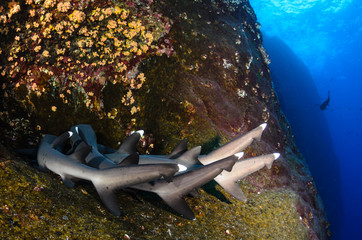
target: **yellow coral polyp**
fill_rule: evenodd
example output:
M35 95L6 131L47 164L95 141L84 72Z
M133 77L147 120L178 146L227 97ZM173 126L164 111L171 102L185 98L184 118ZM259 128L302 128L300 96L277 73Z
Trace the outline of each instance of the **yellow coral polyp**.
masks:
M94 8L95 5L101 6L99 0L94 0L94 5L88 5L76 0L25 0L30 19L24 21L24 25L13 25L8 31L13 31L12 44L8 49L10 53L3 57L10 60L8 64L1 69L4 76L25 84L28 88L38 95L48 91L42 81L41 89L34 83L39 83L38 66L52 66L56 71L47 73L53 80L47 83L52 87L61 85L82 92L87 100L87 106L95 111L101 111L103 105L99 91L92 96L88 95L89 84L93 84L99 89L108 82L120 83L129 89L139 89L145 81L145 77L143 73L136 75L137 71L135 65L145 57L147 52L156 47L152 43L157 41L166 31L166 25L157 14L153 15L151 8L141 1L139 5L141 9L133 7L122 1L115 4L113 0L105 7ZM8 28L7 24L13 24L11 17L17 11L20 6L18 2L11 0L9 11L0 11L0 27ZM130 90L122 101L133 114L138 111L137 106L132 107L135 101ZM104 68L108 75L108 70L114 71L114 77L104 76L100 78L97 74L100 67ZM65 102L72 101L69 96L62 93L58 96ZM103 116L113 117L117 115L113 110L109 113L103 113ZM21 71L22 66L32 69L26 73ZM137 58L136 62L129 60Z
M68 16L70 21L77 23L79 23L83 22L86 16L84 12L77 10L75 10Z
M59 2L57 5L57 10L60 12L67 12L71 7L71 6L70 2L66 1L68 2Z
M122 9L121 18L121 19L125 20L128 16L129 14L129 10Z
M43 4L44 8L49 8L55 6L56 2L56 0L45 0Z

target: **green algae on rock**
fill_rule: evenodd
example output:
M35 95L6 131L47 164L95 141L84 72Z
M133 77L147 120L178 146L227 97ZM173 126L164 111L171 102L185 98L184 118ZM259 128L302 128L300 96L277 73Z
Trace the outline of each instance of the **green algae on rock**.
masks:
M176 239L200 239L217 236L233 239L242 238L268 239L268 236L283 239L289 239L294 236L305 236L306 228L300 223L298 214L296 210L290 213L290 206L296 203L297 195L291 191L269 191L251 196L251 200L246 203L234 201L230 204L220 201L202 190L200 199L187 199L198 213L196 221L189 221L174 215L160 200L148 194L141 194L139 198L120 192L120 199L122 207L122 216L118 218L111 215L100 205L93 189L86 185L78 186L73 189L67 189L55 175L34 171L21 160L15 158L10 154L1 157L1 208L0 217L2 225L1 233L3 238L12 237L22 238L26 237L41 238L45 235L49 237L73 238L80 237L101 237L106 239L119 238L126 234L133 239L151 238L156 235ZM275 227L275 220L286 223ZM270 229L280 229L276 232L270 231ZM206 229L200 233L199 229ZM132 207L127 206L132 202ZM218 191L223 191L220 187Z
M0 206L1 238L40 238L45 235L56 238L152 239L156 237L170 239L328 239L328 226L318 194L305 162L299 153L289 126L280 110L271 82L267 58L256 17L248 1L204 0L191 1L169 0L158 0L149 5L136 0L126 2L136 11L141 11L143 7L168 19L172 26L159 43L169 50L171 44L175 53L158 56L150 54L133 63L130 74L143 73L146 80L140 89L131 93L140 111L131 115L131 108L122 102L122 97L128 93L127 87L117 92L121 85L106 85L103 89L104 118L100 118L85 105L67 104L51 95L31 99L36 103L29 106L24 99L15 99L7 85L0 87L1 143L5 146L1 150L1 199ZM41 133L59 134L74 125L81 123L92 124L100 142L116 147L130 130L145 129L146 135L139 147L142 153L167 154L180 139L188 138L191 146L202 145L204 154L262 123L269 122L261 142L254 143L245 152L247 158L269 152L280 152L283 156L274 163L271 170L264 169L243 179L239 184L249 199L246 203L235 201L213 181L202 188L200 198L185 198L189 205L194 207L197 221L189 221L179 217L153 194L119 192L119 198L122 208L122 216L117 218L105 211L93 189L86 184L79 184L73 189L67 189L55 175L37 171L23 160L9 153L16 146L36 145ZM2 68L9 60L2 57L11 49L2 47L8 41L1 41L2 56L0 61ZM102 71L97 75L100 81L113 77ZM84 101L81 95L71 94L74 103ZM11 39L15 40L16 28L8 25ZM6 10L10 1L3 1L0 5ZM0 76L2 83L10 82L4 76ZM27 89L19 87L18 95ZM25 1L19 1L22 8L26 6ZM51 79L42 74L41 79ZM161 30L155 27L155 34Z

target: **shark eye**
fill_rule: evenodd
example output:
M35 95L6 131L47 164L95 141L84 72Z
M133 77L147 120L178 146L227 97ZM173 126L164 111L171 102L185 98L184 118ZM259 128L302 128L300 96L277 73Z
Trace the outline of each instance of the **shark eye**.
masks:
M179 172L182 172L187 170L187 167L181 164L178 164L179 170Z

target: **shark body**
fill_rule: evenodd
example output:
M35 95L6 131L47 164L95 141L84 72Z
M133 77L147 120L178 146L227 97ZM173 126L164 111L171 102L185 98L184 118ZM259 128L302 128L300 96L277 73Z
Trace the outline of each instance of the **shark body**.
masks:
M274 153L272 154L264 155L256 157L238 161L235 164L231 172L223 171L216 177L213 179L221 186L231 195L235 198L241 201L246 201L247 199L245 195L240 188L239 183L238 185L237 181L259 170L265 166L269 169L271 168L273 161L277 159L281 155L278 153Z
M167 182L163 180L159 180L152 182L144 183L131 186L132 188L145 191L153 192L160 196L166 203L180 214L186 218L191 219L195 219L195 215L189 207L183 197L193 191L193 190L202 186L213 179L220 174L223 170L231 171L235 163L239 158L234 155L221 160L217 161L213 163L175 176L172 182Z
M280 156L277 154L270 154L254 158L237 161L234 168L231 172L224 171L218 176L214 180L228 192L233 197L241 201L246 201L246 198L240 187L236 182L248 175L260 169L266 165L269 167L272 162ZM206 155L202 155L198 156L198 161L205 166L217 161L225 158L242 151L247 147L255 140L259 141L264 130L267 124L263 123L257 127L225 144ZM172 157L187 150L187 145L185 142L181 142L172 152L170 155L140 155L140 160L143 163L152 163L157 160L157 162L168 161L173 161ZM112 161L120 163L126 155L121 149L119 149L111 154L105 154Z
M45 135L42 140L37 155L38 165L43 169L49 170L61 176L63 181L66 186L71 187L75 186L73 180L82 179L91 181L98 193L103 203L108 209L112 213L117 216L121 215L116 196L114 193L117 189L126 187L141 183L159 179L163 177L167 179L171 178L178 170L177 164L161 164L137 165L115 166L111 168L99 169L91 167L79 162L79 155L86 155L91 151L90 147L87 151L76 151L70 156L65 155L54 148L59 144L64 143L65 139L69 138L72 134L71 131L56 138L51 135Z
M182 197L202 186L213 179L224 170L231 171L232 167L235 163L242 155L233 155L205 166L202 165L197 159L201 151L201 147L196 147L187 151L183 148L185 142L181 142L172 152L169 156L176 157L175 159L170 159L165 157L160 157L153 155L140 155L144 157L139 159L139 165L150 163L157 164L177 164L185 167L189 170L186 172L179 172L179 174L173 177L172 182L161 179L151 182L146 182L129 186L131 188L156 193L172 208L185 217L189 219L194 219L195 217L192 211ZM112 162L97 151L97 154L89 153L85 160L87 165L100 169L114 167L119 164L123 164L124 160L116 162ZM81 138L95 149L96 145L95 134L91 127L87 125L79 125L72 128L72 133L80 135L72 137L74 142L76 138ZM131 139L134 145L139 140L141 136L139 132L135 132L125 141L126 145L129 139ZM110 155L116 156L119 154L131 154L133 150L129 151L124 147L120 152L127 151L127 153L120 153L118 152Z
M136 146L143 134L142 130L133 133L124 141L116 152L104 155L98 151L98 146L95 133L90 125L80 124L82 125L77 125L71 128L73 134L71 138L72 145L76 146L83 141L92 147L92 151L85 157L85 163L90 166L101 169L105 168L114 167L115 164L124 164L125 159L129 158L129 155L137 153ZM201 166L201 163L197 159L201 151L201 147L196 147L187 151L179 150L177 146L174 151L169 155L177 158L173 159L168 159L167 157L154 155L139 155L138 165L151 164L177 164L181 173L189 168ZM73 147L74 151L76 147Z

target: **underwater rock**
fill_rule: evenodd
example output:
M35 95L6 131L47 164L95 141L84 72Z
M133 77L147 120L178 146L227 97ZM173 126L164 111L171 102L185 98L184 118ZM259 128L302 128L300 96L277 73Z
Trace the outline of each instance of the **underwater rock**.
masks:
M5 74L0 76L4 84L0 90L1 111L0 192L0 238L44 237L64 238L143 239L154 238L197 239L328 239L328 223L323 210L323 206L305 161L297 149L292 132L280 109L272 87L268 66L269 60L264 48L256 17L248 1L213 0L186 1L168 0L149 1L149 7L139 1L127 1L127 7L134 8L134 16L152 13L155 20L160 17L164 21L158 32L153 32L155 50L131 61L126 75L130 77L128 83L105 84L102 88L102 105L98 99L97 111L90 109L83 100L82 96L72 93L73 103L69 104L51 94L38 97L35 93L24 99L17 97L29 90L21 87L14 93L14 87ZM182 139L187 138L191 146L202 145L204 155L230 140L259 126L261 122L267 122L268 126L260 142L255 142L244 151L247 158L278 151L282 155L273 165L271 170L263 169L243 179L239 184L248 199L245 203L234 200L214 181L203 187L198 198L184 197L196 216L196 222L181 218L155 195L150 193L137 194L121 192L117 196L121 207L121 216L117 218L103 208L94 189L86 184L68 190L56 175L35 171L28 160L19 158L12 153L15 147L26 147L37 144L42 133L58 135L76 124L85 123L92 125L101 143L116 148L131 130L144 129L145 134L138 148L141 153L166 154ZM9 35L1 32L1 50L1 66L8 66L7 42L16 37L16 22L7 22ZM93 77L99 82L108 82L110 71L100 71ZM137 84L142 82L142 86L131 90L132 97L127 95L132 83ZM15 11L14 5L6 5L0 15L10 6L14 17L21 13ZM39 74L43 82L52 79L47 74ZM141 72L146 80L134 78ZM32 6L21 2L21 9ZM26 18L17 17L18 25ZM151 24L150 31L159 29ZM48 90L58 91L58 85ZM126 105L132 101L135 105Z

